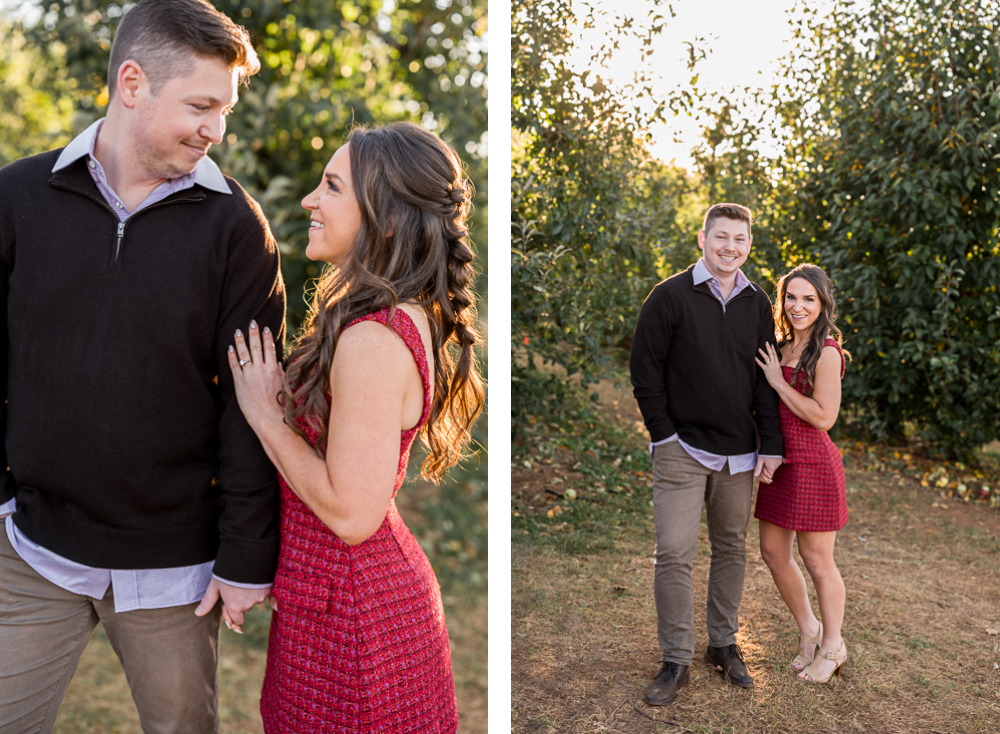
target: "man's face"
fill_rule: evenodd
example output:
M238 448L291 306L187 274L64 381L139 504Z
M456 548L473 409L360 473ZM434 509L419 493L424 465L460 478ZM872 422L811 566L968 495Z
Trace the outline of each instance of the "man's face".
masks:
M705 264L712 276L719 280L728 280L745 263L751 247L752 239L749 233L749 225L742 221L719 217L712 222L708 231L700 230L698 236L699 246L703 251Z
M220 143L226 130L225 118L237 101L238 72L219 59L195 57L189 71L166 81L154 95L148 77L142 76L135 104L134 151L136 162L150 177L172 179L191 173L206 154L210 145Z

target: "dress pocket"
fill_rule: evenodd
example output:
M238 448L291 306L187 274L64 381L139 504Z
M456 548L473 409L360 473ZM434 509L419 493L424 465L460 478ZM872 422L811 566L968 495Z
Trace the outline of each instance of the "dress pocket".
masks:
M828 464L830 460L831 450L839 457L839 453L826 433L809 426L808 428L800 431L792 441L786 440L786 448L785 463L805 465Z
M289 607L304 609L316 613L326 613L329 609L331 594L331 579L327 576L303 572L283 573L280 569L276 575L272 589L272 595L277 601L279 611Z

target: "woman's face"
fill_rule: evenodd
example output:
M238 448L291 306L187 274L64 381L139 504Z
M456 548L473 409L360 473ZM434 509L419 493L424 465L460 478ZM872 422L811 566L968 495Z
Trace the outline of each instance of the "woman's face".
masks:
M342 261L349 251L360 227L361 219L360 209L352 186L350 152L349 145L345 144L337 150L327 166L319 186L302 200L302 206L310 212L309 244L306 249L306 257L342 266Z
M784 303L784 312L793 329L801 335L806 335L811 331L812 327L822 310L820 299L814 285L804 278L798 277L787 282Z

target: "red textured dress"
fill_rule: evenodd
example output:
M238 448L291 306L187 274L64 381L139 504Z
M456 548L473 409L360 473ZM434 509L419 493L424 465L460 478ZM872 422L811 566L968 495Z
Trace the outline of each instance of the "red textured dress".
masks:
M754 517L789 530L819 532L837 531L848 522L844 469L841 454L827 434L798 417L781 401L779 407L785 450L784 461L775 472L771 484L759 484ZM796 383L792 383L795 367L783 366L782 371L785 380L803 394L807 394L809 386L800 372ZM841 378L846 370L843 353L836 341L828 338L823 346L835 346L841 355L842 367Z
M422 340L415 323L399 308L387 324L388 309L349 323L345 329L360 321L373 320L388 325L405 341L418 366L425 392L423 413L416 427L402 432L397 476L386 516L375 535L352 547L335 535L294 493L281 476L281 540L278 567L272 592L277 608L272 617L261 706L265 732L269 734L382 733L456 733L457 715L449 644L439 586L428 559L398 513L394 498L405 478L410 446L430 411L431 379ZM303 420L300 425L314 446L319 437Z

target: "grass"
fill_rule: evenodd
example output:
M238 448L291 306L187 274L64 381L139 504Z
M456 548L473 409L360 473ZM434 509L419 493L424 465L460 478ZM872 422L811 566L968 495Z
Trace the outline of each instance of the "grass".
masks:
M691 682L673 706L657 709L641 702L642 691L659 669L652 587L654 538L648 461L629 397L606 385L602 410L583 423L570 415L527 422L512 464L512 731L516 733L767 732L996 734L1000 724L1000 512L965 489L1000 484L994 463L973 468L934 463L845 441L850 522L838 536L836 557L848 590L844 633L850 656L843 677L824 687L799 683L788 667L797 645L796 629L759 555L756 522L751 522L739 641L757 684L748 691L729 686L697 656L691 670ZM706 644L705 612L708 560L707 540L694 560L696 638L699 655Z
M451 644L453 668L462 734L484 734L487 730L487 553L486 528L487 469L484 449L479 460L474 457L438 487L419 481L406 482L397 498L400 512L429 557L440 582ZM138 719L122 669L100 625L91 639L65 697L54 732L60 734L141 734ZM219 672L220 730L223 734L259 734L263 731L259 711L260 690L264 672L270 613L266 605L259 605L247 614L242 637L221 629ZM415 449L410 464L412 475L422 459ZM485 446L485 420L481 420L482 431L476 438Z

